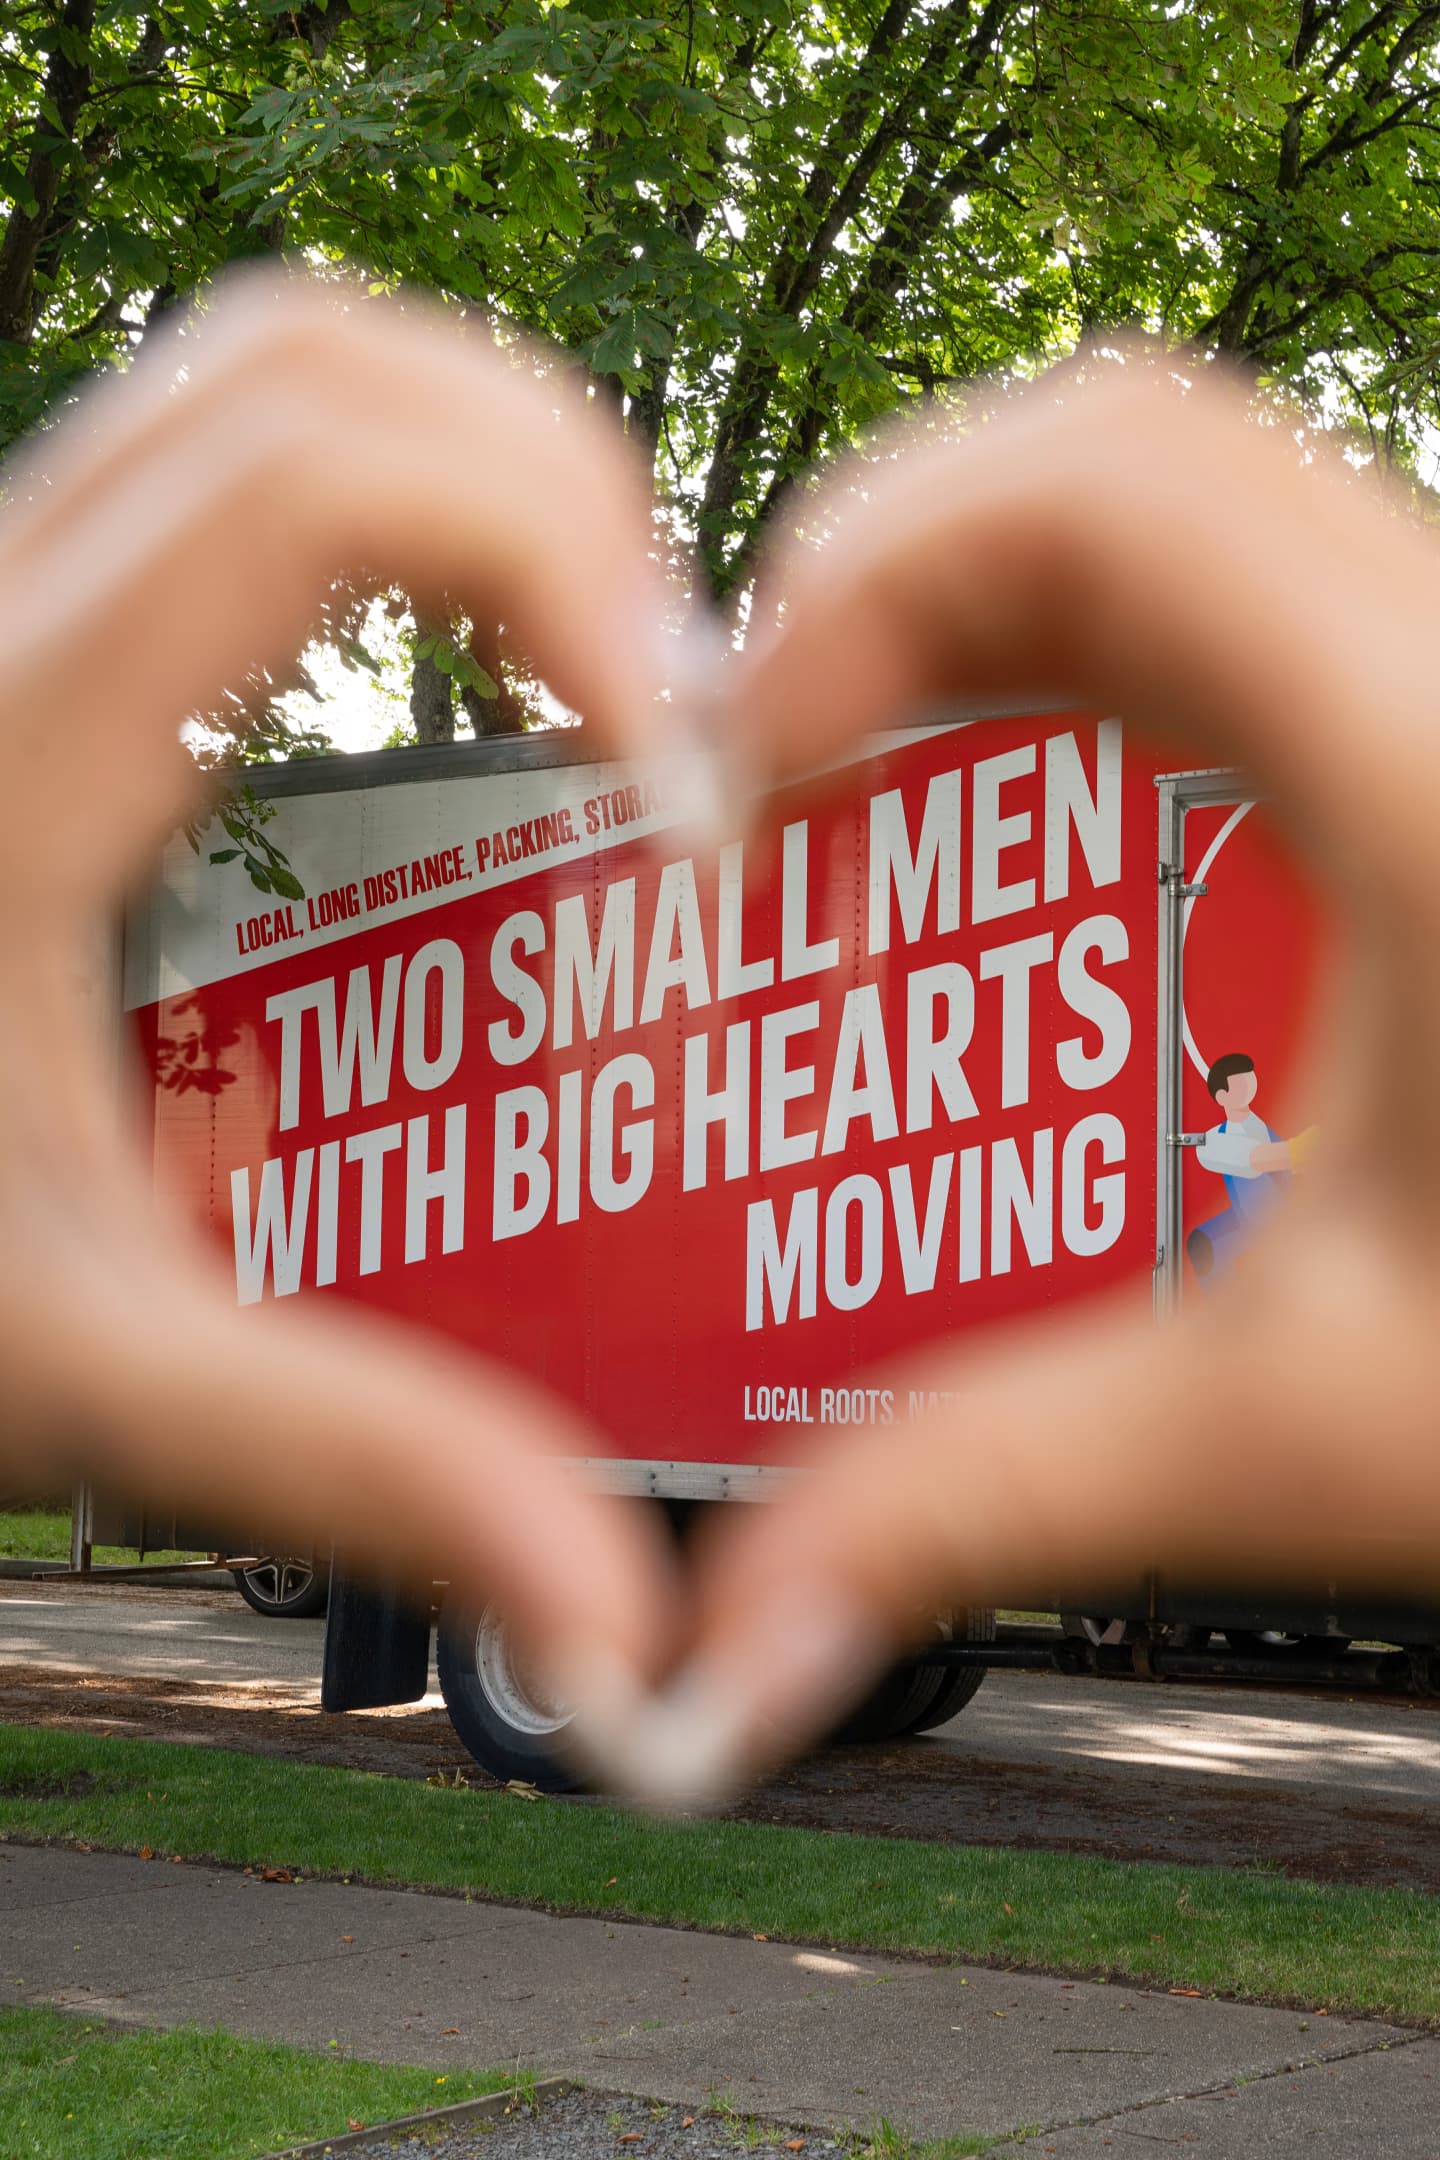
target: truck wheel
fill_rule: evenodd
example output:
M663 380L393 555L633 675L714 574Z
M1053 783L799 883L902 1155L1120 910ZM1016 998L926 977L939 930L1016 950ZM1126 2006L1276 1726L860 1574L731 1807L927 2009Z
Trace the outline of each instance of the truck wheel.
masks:
M971 1701L986 1677L987 1667L936 1667L941 1679L939 1690L923 1711L905 1730L914 1733L929 1732L948 1722ZM996 1615L994 1609L964 1609L952 1615L946 1626L947 1639L971 1642L994 1641L996 1633Z
M456 1734L479 1765L499 1780L526 1782L549 1794L580 1790L585 1780L556 1749L555 1742L572 1720L570 1710L550 1699L515 1653L504 1619L492 1603L475 1619L459 1613L442 1614L437 1643L437 1669L442 1692Z
M241 1596L256 1611L268 1617L295 1618L313 1617L325 1613L329 1597L328 1571L317 1567L313 1561L297 1557L274 1556L259 1560L250 1568L234 1570L235 1585Z
M950 1677L942 1668L907 1665L892 1669L828 1736L831 1745L865 1744L899 1738L917 1729Z
M948 1721L975 1694L984 1676L984 1668L952 1668L944 1666L909 1665L898 1667L885 1676L830 1735L832 1744L860 1744L899 1738ZM952 1639L958 1632L967 1640L994 1639L995 1612L964 1610L936 1621L942 1639Z

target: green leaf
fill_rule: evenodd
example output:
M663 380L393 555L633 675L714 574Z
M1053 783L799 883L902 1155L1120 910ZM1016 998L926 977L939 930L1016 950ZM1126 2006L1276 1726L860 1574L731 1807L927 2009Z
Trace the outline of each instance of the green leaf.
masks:
M457 667L456 678L461 687L472 691L487 700L500 696L500 687L497 681L467 653L460 656L460 663Z
M588 355L591 366L598 373L624 373L634 368L636 344L636 316L634 310L624 310L589 347Z

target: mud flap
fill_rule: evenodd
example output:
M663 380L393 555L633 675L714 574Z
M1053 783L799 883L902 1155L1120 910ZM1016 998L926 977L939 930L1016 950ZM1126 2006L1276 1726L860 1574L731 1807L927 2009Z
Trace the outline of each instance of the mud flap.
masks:
M371 1709L421 1700L428 1689L430 1615L392 1586L358 1581L343 1573L338 1562L333 1562L324 1650L321 1707L326 1712Z

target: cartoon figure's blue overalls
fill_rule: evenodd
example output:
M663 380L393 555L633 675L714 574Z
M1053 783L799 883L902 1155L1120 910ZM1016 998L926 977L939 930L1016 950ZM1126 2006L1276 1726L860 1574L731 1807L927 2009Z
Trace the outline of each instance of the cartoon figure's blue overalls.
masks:
M1198 1276L1210 1280L1226 1272L1242 1254L1270 1207L1291 1179L1289 1172L1269 1172L1249 1178L1220 1173L1229 1203L1228 1209L1192 1229L1186 1237L1186 1250ZM1266 1123L1264 1130L1270 1143L1278 1142L1280 1138ZM1228 1130L1228 1119L1217 1128L1222 1138Z

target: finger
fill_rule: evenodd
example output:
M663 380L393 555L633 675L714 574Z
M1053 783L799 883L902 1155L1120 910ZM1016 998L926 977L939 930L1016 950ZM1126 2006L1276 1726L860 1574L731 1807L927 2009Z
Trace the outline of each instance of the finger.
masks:
M0 702L13 785L33 807L3 872L18 888L35 875L43 834L64 810L73 897L97 894L151 846L180 808L184 769L174 756L176 729L189 712L213 707L246 670L290 658L336 575L367 575L503 616L552 685L615 746L652 749L659 739L658 580L650 555L645 485L614 430L544 377L535 358L461 335L422 308L372 305L353 293L249 276L222 293L205 319L169 333L126 380L85 401L35 463L10 481L13 506L0 525ZM54 714L69 710L104 716L87 731L84 761Z
M935 1614L954 1607L1052 1601L1067 1586L1136 1583L1163 1557L1168 1583L1273 1590L1339 1576L1352 1588L1433 1596L1440 1574L1434 1542L1440 1487L1430 1430L1435 1371L1425 1315L1429 1284L1358 1216L1340 1225L1298 1218L1248 1270L1244 1289L1215 1299L1200 1321L1170 1329L1103 1309L1012 1330L980 1352L938 1360L929 1381L945 1406L904 1431L867 1432L807 1471L769 1508L728 1512L696 1554L696 1637L687 1663L637 1733L626 1770L641 1794L669 1801L721 1796L824 1733L904 1648L923 1645ZM1383 1476L1354 1435L1379 1424L1387 1436ZM1404 1489L1414 1510L1396 1522L1395 1490Z
M604 1773L613 1734L626 1730L675 1633L677 1597L669 1541L651 1512L595 1496L582 1483L591 1441L579 1418L514 1374L380 1318L328 1305L235 1310L232 1284L183 1224L166 1219L123 1140L113 1094L95 1084L106 1059L94 1018L48 948L20 954L5 1008L13 1036L0 1065L0 1122L6 1134L5 1227L8 1250L21 1256L0 1306L0 1436L22 1436L26 1452L125 1492L154 1495L276 1550L339 1549L348 1567L406 1583L424 1605L439 1580L470 1610L496 1600L546 1691L578 1713L570 1746L586 1768Z
M423 1600L438 1581L475 1608L496 1599L536 1664L562 1695L584 1694L599 1669L638 1695L676 1629L676 1590L669 1542L652 1513L590 1493L581 1480L589 1443L580 1419L511 1371L380 1319L333 1306L236 1312L209 1259L175 1230L164 1246L143 1231L125 1249L70 1253L70 1307L85 1312L86 1354L78 1368L64 1359L71 1319L48 1297L29 1316L36 1401L17 1400L12 1364L11 1413L90 1434L88 1471L263 1538L263 1550L336 1548L356 1570L399 1579Z
M1126 1326L1112 1332L1098 1354L1094 1339L1047 1340L1040 1363L1034 1345L1013 1336L1003 1365L972 1359L957 1371L951 1359L928 1376L948 1399L945 1417L855 1440L796 1472L792 1488L773 1503L719 1524L693 1555L695 1634L689 1656L641 1729L627 1771L640 1796L661 1802L718 1801L825 1733L924 1629L922 1616L960 1603L984 1605L997 1586L1055 1580L1052 1562L1078 1551L1099 1562L1125 1551L1147 1511L1133 1479L1116 1495L1104 1472L1156 1376L1153 1339ZM1113 1505L1102 1511L1087 1499L1096 1477ZM1077 1454L1051 1447L1046 1435L1064 1431Z
M1329 864L1364 890L1371 869L1411 890L1421 883L1436 751L1418 716L1426 710L1427 624L1437 591L1435 547L1377 501L1373 490L1320 458L1304 468L1290 429L1248 422L1238 387L1208 374L1183 393L1137 363L1107 385L1056 395L1048 383L1013 401L972 438L938 448L897 438L864 465L846 466L822 495L813 524L837 527L824 548L781 551L755 609L761 622L784 600L784 622L736 671L731 719L757 761L792 771L829 754L861 730L945 696L1009 697L1049 690L1151 719L1270 781L1333 852Z
M112 1095L96 1085L104 1044L69 979L30 954L8 988L44 1058L15 1042L0 1062L0 1122L6 1134L6 1245L25 1262L11 1271L0 1313L0 1434L23 1435L28 1448L115 1488L157 1495L279 1550L337 1547L359 1569L404 1579L422 1596L439 1580L473 1603L495 1598L558 1694L582 1705L592 1723L622 1722L674 1636L676 1595L670 1546L649 1511L605 1501L585 1489L583 1465L594 1444L581 1420L556 1399L495 1363L327 1300L236 1310L232 1282L189 1229L160 1210L136 1158L123 1148Z

